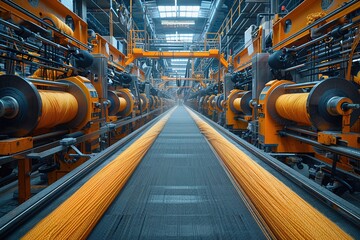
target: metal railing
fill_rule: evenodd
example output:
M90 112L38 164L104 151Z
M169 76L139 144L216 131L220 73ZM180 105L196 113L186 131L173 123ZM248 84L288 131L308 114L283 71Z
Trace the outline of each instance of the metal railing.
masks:
M241 12L241 5L243 2L243 0L235 0L233 4L228 13L224 19L217 33L218 41L220 41L220 37L223 37L231 30L236 19L240 16Z

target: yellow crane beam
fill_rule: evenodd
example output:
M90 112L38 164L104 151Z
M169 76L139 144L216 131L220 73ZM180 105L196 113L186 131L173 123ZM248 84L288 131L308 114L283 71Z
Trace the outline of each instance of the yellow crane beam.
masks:
M192 86L167 86L165 87L166 91L167 89L176 88L192 88Z
M134 48L131 54L129 54L125 63L125 67L132 63L135 59L140 58L214 58L218 59L225 68L228 68L228 63L222 54L220 54L218 49L211 49L208 51L183 51L179 52L171 51L164 52L158 51L144 51L143 49L139 48Z

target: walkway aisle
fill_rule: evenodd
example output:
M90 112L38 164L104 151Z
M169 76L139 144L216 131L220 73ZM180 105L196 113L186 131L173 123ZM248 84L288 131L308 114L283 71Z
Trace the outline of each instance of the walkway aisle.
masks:
M224 239L263 239L264 237L260 229L241 199L221 165L196 125L183 106L179 106L174 112L157 139L140 164L120 194L107 211L91 234L89 239Z

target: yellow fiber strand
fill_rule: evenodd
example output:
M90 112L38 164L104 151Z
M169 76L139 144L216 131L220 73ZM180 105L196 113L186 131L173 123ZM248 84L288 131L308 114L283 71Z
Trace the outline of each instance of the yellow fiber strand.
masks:
M40 120L37 129L46 128L50 128L61 124L70 122L71 120L75 118L78 112L78 103L76 99L72 94L65 92L54 91L50 91L38 90L42 101L42 112Z
M286 94L282 95L276 100L275 107L278 114L283 118L308 125L312 125L311 124L309 117L307 113L306 104L309 93L296 93L294 94Z
M192 112L188 110L202 132L209 141L231 173L243 191L251 201L274 235L279 239L351 239L351 237L344 232L334 223L327 218L305 201L289 188L264 169L222 136L209 125Z
M38 68L30 77L30 78L43 79L55 80L56 79L61 75L64 74L60 71L58 71L50 69Z
M171 113L169 113L164 117L115 159L101 170L88 181L70 197L51 213L26 234L22 239L82 239L86 238L108 207L119 193L122 188L125 184L164 126Z

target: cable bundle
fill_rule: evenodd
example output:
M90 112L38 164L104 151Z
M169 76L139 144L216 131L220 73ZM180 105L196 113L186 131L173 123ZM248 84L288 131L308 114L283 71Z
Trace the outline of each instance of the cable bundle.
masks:
M344 232L334 223L327 218L305 201L289 188L268 172L255 162L243 152L241 151L210 126L189 110L189 112L199 127L202 132L216 151L235 179L257 210L274 236L279 239L351 239L351 237Z
M88 181L77 191L57 208L26 234L22 239L82 239L86 238L108 207L119 193L141 160L153 143L165 124L171 113L170 112L157 123L123 152L114 160L102 169Z

